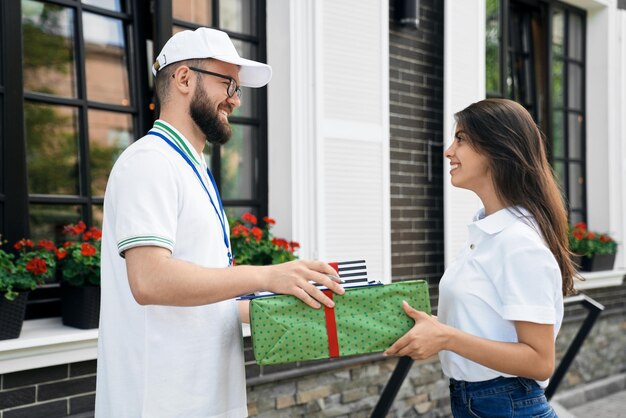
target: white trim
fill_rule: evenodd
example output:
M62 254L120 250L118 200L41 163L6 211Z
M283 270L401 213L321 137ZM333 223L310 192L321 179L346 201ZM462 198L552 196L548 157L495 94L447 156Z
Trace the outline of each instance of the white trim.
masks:
M28 320L24 322L20 338L16 339L0 341L0 374L55 365L97 359L97 347L98 329L84 330L63 326L60 318L47 318L49 319Z
M585 278L585 281L575 280L574 283L575 290L585 290L608 287L619 286L623 283L624 276L626 275L626 270L607 270L609 271L589 272L583 272L579 273Z
M391 284L392 274L391 249L391 209L390 176L390 82L389 62L390 60L389 39L389 6L387 1L380 1L381 13L381 60L382 64L381 73L383 79L381 85L381 93L382 103L381 107L382 115L382 133L379 137L382 142L382 165L383 213L382 225L383 231L383 275L382 282Z

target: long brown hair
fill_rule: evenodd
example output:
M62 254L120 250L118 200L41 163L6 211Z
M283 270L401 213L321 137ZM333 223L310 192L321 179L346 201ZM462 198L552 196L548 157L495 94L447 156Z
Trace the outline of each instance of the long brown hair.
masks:
M549 248L554 255L562 273L562 290L564 295L573 294L573 278L576 272L570 257L568 241L568 219L561 192L555 180L552 169L547 160L545 145L545 138L527 110L516 102L505 99L488 99L473 104L454 115L457 123L467 133L470 145L480 153L488 157L496 192L500 200L507 206L520 206L528 210L534 217Z

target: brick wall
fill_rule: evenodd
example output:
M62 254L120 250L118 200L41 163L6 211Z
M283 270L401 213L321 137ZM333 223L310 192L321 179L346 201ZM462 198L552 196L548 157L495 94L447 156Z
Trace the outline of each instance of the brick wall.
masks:
M390 148L392 275L394 280L425 278L432 284L436 284L443 273L443 169L442 163L443 121L443 2L436 0L421 0L420 5L420 25L418 30L402 29L393 22L394 11L392 1L389 44L390 50ZM436 297L436 287L431 286L432 291Z
M0 418L46 418L63 417L94 411L96 379L96 360L76 363L61 365L0 375Z

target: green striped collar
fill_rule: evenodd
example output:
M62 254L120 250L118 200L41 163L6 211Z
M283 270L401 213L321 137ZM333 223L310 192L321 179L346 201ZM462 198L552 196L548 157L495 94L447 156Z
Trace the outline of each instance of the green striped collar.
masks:
M164 121L159 119L154 122L153 129L164 135L169 139L183 152L197 165L201 165L201 157L197 153L193 147L185 137L178 130L168 123Z

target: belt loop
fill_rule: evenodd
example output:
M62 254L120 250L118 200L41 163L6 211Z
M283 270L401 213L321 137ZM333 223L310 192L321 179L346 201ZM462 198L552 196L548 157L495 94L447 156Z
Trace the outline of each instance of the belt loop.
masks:
M518 381L519 381L526 391L528 393L532 392L533 390L533 388L530 380L529 379L518 377Z

